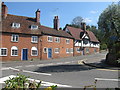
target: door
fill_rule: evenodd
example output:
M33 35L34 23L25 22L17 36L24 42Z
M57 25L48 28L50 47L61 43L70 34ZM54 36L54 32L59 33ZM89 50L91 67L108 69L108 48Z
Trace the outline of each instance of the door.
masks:
M28 60L28 49L22 49L22 60Z
M50 48L48 48L48 58L52 58L52 49Z

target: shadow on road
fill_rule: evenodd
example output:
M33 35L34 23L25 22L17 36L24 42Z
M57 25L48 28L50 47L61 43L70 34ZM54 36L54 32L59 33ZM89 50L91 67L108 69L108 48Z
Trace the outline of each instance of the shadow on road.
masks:
M34 71L37 72L50 73L51 72L55 73L58 72L56 73L63 72L71 72L82 71L94 69L94 67L90 67L82 65L74 64L70 65L60 65L48 66L40 67L36 70Z

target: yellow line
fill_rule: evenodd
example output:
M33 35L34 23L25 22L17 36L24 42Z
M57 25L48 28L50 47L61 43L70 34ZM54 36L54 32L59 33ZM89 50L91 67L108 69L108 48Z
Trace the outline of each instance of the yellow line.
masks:
M96 69L98 70L109 71L120 71L120 70L116 70L106 69Z

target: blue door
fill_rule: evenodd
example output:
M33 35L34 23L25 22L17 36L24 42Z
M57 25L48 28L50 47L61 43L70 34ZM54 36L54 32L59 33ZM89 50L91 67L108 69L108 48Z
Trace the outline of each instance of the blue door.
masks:
M28 49L22 49L22 60L28 60Z
M50 48L48 48L48 58L52 58L52 49Z

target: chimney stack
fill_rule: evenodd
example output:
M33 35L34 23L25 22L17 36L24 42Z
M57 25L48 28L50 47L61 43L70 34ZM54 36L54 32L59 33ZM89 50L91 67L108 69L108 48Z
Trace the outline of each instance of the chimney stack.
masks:
M40 23L40 11L41 10L37 9L36 14L36 22L39 23Z
M54 29L59 30L59 20L58 16L55 16L53 21L54 25Z
M86 24L87 23L83 22L81 24L82 29L85 31L86 31Z
M3 1L2 3L2 17L5 18L7 17L8 9L8 8L4 3Z

